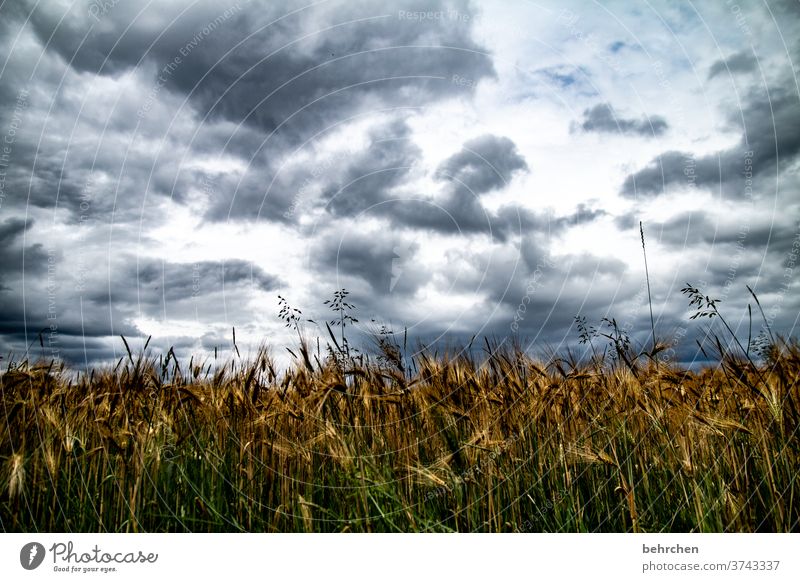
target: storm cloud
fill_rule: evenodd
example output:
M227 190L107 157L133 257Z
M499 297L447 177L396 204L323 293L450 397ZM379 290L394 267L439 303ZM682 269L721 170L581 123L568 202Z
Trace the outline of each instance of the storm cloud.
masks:
M476 196L507 185L515 172L529 169L525 159L520 155L514 142L507 137L501 137L493 135L484 135L467 141L460 151L447 159L437 168L435 177L441 180L452 181L459 187L463 187Z
M750 72L756 70L758 62L751 52L741 51L732 55L726 59L721 59L717 61L709 68L708 79L712 78L727 71L730 74Z
M609 103L602 103L584 110L582 120L579 126L583 131L590 132L633 134L644 136L658 136L664 133L669 127L667 121L662 117L656 115L640 119L632 119L619 116Z
M736 197L753 196L758 192L753 183L753 178L773 176L795 162L800 148L800 98L796 92L781 88L776 88L769 92L752 91L741 111L729 113L729 125L743 131L736 146L707 155L698 155L684 151L670 151L662 153L643 168L625 178L622 189L625 196L649 196L662 194L672 186L694 187L707 189L724 188L725 196Z
M315 322L328 316L323 300L342 286L350 290L365 334L372 319L409 329L420 342L459 342L476 334L576 348L573 316L616 317L645 340L649 329L638 223L645 223L656 325L668 334L681 328L687 309L676 281L686 279L723 292L728 313L746 314L746 284L757 290L780 333L794 333L788 314L800 310L793 291L799 225L800 102L794 75L800 31L794 2L750 8L740 23L725 5L681 6L656 1L645 11L619 6L614 21L598 5L571 6L569 20L560 3L495 5L481 0L424 0L295 2L183 0L156 3L22 0L0 4L0 347L3 357L56 357L85 367L110 362L122 348L119 336L185 356L231 345L233 326L243 352L266 340L278 345L297 340L276 317L278 292Z

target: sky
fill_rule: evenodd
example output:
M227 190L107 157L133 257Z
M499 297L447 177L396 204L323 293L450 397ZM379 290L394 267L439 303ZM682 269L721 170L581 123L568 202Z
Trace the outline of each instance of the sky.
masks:
M474 336L519 343L529 350L576 348L576 315L597 326L610 317L639 344L646 345L652 330L639 223L643 223L655 327L670 356L686 363L697 356L692 338L704 332L680 290L689 282L719 300L719 309L739 335L749 335L748 286L758 295L765 316L753 315L753 337L768 323L775 333L796 336L800 301L796 288L800 250L800 17L797 1L654 2L400 1L237 2L174 0L4 0L0 6L0 352L0 364L29 357L62 360L80 369L113 362L125 353L121 334L138 350L150 335L152 350L173 349L182 358L232 350L233 330L243 356L266 344L281 359L298 336L278 318L278 294L302 312L302 334L325 339L332 315L324 302L342 288L355 308L350 337L367 338L383 325L424 345L459 346Z

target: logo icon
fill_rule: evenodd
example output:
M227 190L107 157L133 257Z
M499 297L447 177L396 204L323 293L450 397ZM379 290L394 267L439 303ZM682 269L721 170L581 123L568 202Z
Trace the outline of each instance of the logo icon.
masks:
M23 568L27 570L33 570L39 567L42 563L45 557L45 549L42 544L35 542L30 542L23 546L20 552L20 562Z
M404 272L404 263L416 252L416 242L412 241L399 244L395 244L392 250L390 274L389 290L390 294L394 289Z

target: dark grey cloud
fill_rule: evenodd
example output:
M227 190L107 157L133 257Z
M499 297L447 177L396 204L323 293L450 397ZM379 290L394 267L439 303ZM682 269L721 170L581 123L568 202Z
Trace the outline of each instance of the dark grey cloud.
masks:
M394 225L433 231L448 234L468 234L484 232L503 240L513 231L514 226L525 222L530 213L523 208L515 206L504 207L496 214L485 209L480 200L481 195L507 186L517 173L528 171L528 166L513 141L506 137L487 134L465 142L461 150L450 156L437 167L433 176L445 185L442 191L435 196L423 196L399 199L386 204L381 209Z
M265 185L274 183L276 163L295 146L322 129L344 121L362 107L413 107L473 91L476 82L495 75L491 58L472 38L471 21L455 19L410 20L399 15L417 10L457 10L464 14L473 12L467 2L425 2L421 0L404 1L378 5L370 2L333 2L312 8L263 2L243 2L222 8L213 2L176 2L167 7L149 7L141 14L131 3L117 3L93 17L90 3L76 3L69 7L41 3L30 9L30 22L40 41L78 71L116 76L134 67L154 71L151 87L142 87L139 114L157 116L156 105L169 93L185 97L198 116L214 122L226 121L256 128L263 138L247 155L254 166L238 189L219 191L208 213L209 219L249 218L261 211L259 218L281 220L290 203L285 192L265 192ZM152 190L180 197L182 189L156 183ZM454 72L474 82L466 86L450 82Z
M384 205L385 212L392 224L398 227L407 227L444 234L455 234L466 235L478 232L492 233L492 217L475 196L471 195L463 189L451 189L435 197L423 196L416 198L406 198Z
M209 174L199 171L194 173L193 179L196 187L208 193L209 208L204 214L204 219L209 222L234 220L249 221L265 220L275 222L291 222L299 216L291 210L295 200L300 201L302 190L301 178L296 180L287 180L285 175L277 176L267 160L260 160L249 166L243 175L230 172L222 172Z
M88 302L82 304L79 295L75 294L64 268L62 254L47 255L46 273L25 273L25 290L23 294L18 278L10 292L0 292L0 349L4 356L11 354L12 359L35 358L59 358L71 363L98 362L109 362L114 355L115 336L122 334L129 338L141 334L128 318L131 314L131 306L107 306L98 309Z
M528 165L517 149L516 144L509 138L487 134L465 142L461 150L440 164L435 173L435 179L454 182L454 187L466 189L475 196L506 186L516 172L528 170Z
M370 142L366 149L350 157L345 170L336 180L331 180L329 186L322 196L329 212L339 216L354 216L385 200L390 195L392 189L403 183L414 163L421 158L421 151L411 140L411 130L405 120L398 119L372 129L369 136Z
M493 224L511 224L513 215L520 238L513 244L496 244L483 251L473 251L468 243L459 251L444 250L439 263L447 265L433 273L418 260L421 249L430 244L428 236L397 222L395 228L372 232L334 229L319 241L313 250L311 267L319 274L314 292L321 297L335 285L349 288L360 315L390 322L396 328L409 327L412 337L429 345L464 345L476 333L510 341L515 332L542 341L574 341L567 335L574 315L582 305L597 312L605 299L596 297L589 301L579 293L603 287L622 304L628 296L627 289L621 293L615 288L628 269L619 259L582 254L571 256L552 257L550 248L553 240L567 229L605 215L603 211L581 206L573 214L555 217L508 207L492 217ZM453 319L443 320L437 312L427 309L421 289L430 287L438 292L455 297L465 306L471 297L475 305L454 311ZM510 326L515 311L526 294L527 315L513 332ZM462 232L463 240L468 241L475 232ZM437 252L435 247L427 246L425 255Z
M21 218L12 217L5 220L4 222L0 223L0 248L6 249L31 226L33 221L30 219L26 220Z
M30 21L38 37L79 71L113 75L148 60L158 65L168 64L175 56L184 57L165 75L167 88L186 93L206 106L200 108L240 122L246 119L270 130L285 121L286 116L332 91L364 83L335 104L339 106L363 96L401 91L407 101L414 93L426 97L456 93L464 89L451 83L427 83L426 76L443 76L458 70L475 81L494 74L491 61L471 38L471 24L457 20L409 20L399 15L416 9L443 10L444 2L407 1L376 4L369 2L334 2L314 7L295 3L241 2L225 5L203 0L196 2L183 1L148 8L141 14L141 7L120 1L93 19L90 2L75 2L69 8L48 4L30 9ZM473 12L466 1L449 2L447 8L467 13ZM385 77L394 77L385 88L368 85Z
M421 152L411 138L411 131L405 116L401 114L376 123L367 132L365 147L349 146L345 149L329 151L325 148L317 148L314 143L303 144L285 157L286 164L278 167L265 156L250 165L242 175L223 172L209 174L198 170L192 173L196 188L209 191L212 206L206 215L207 220L266 220L296 225L301 216L322 208L332 217L353 217L390 197L392 189L402 184L414 163L420 159ZM302 163L292 163L295 156L308 158ZM224 195L233 192L233 196Z
M777 18L777 25L789 25L797 22L797 17L800 16L800 4L795 0L777 0L770 5L770 8ZM780 17L787 17L785 21Z
M209 321L218 322L223 312L227 313L231 324L247 329L253 317L245 300L249 292L272 293L283 283L279 278L248 262L237 259L222 262L200 261L193 263L178 263L128 255L114 257L111 264L91 264L89 256L80 268L85 271L77 280L74 262L64 252L45 253L40 242L25 248L25 294L21 289L19 268L5 260L10 256L20 258L19 236L26 223L10 219L0 226L0 237L18 241L0 249L4 277L9 276L10 290L0 292L0 348L19 356L33 344L33 356L58 357L74 363L107 361L122 348L117 339L120 334L132 339L144 335L134 322L140 317L155 320ZM176 336L156 339L153 346L194 346L195 338ZM30 257L37 257L36 269L29 266ZM41 331L44 348L38 342Z
M708 79L711 79L720 74L727 71L730 74L749 72L756 70L758 62L754 55L750 52L743 50L732 55L725 59L721 59L712 64L709 70Z
M532 341L539 347L546 345L559 346L574 345L577 335L573 327L573 318L581 312L598 323L601 318L610 314L625 319L634 319L634 314L628 312L637 300L637 285L631 283L627 275L628 267L618 259L585 253L558 255L552 253L550 241L537 236L525 235L517 252L498 257L487 254L473 278L459 281L459 291L474 292L486 299L478 313L494 313L484 332L509 341L517 335L523 342Z
M796 327L792 320L800 308L800 298L788 292L793 271L785 269L797 258L797 246L800 242L795 218L800 210L796 202L785 207L785 212L773 217L765 208L752 207L734 215L714 209L682 212L667 220L645 224L649 253L665 253L676 258L681 257L679 272L667 274L653 269L652 254L650 260L651 277L656 273L659 280L653 284L654 293L665 298L663 309L667 317L696 335L700 332L697 324L687 322L688 314L687 299L679 292L685 282L699 286L704 293L721 300L720 307L734 329L745 339L750 332L747 305L753 302L746 287L750 286L758 294L771 325L786 332ZM753 303L753 335L757 334L762 323Z
M478 198L473 196L463 189L446 190L441 197L433 198L405 199L386 205L386 215L396 227L420 229L447 235L465 235L482 234L489 235L496 243L505 243L513 237L518 237L526 233L535 232L539 236L549 238L562 233L570 228L589 223L606 215L606 211L580 205L573 214L556 217L544 212L536 212L516 204L503 205L495 211L490 211L483 207Z
M11 300L12 295L20 292L18 276L24 271L30 276L40 275L46 269L48 256L41 243L36 243L25 246L22 243L23 234L33 226L34 220L12 217L0 222L0 310L5 302Z
M776 217L770 217L752 212L737 217L733 221L727 216L715 216L711 213L703 210L683 212L663 222L657 222L647 225L647 232L654 236L660 245L676 248L691 249L703 248L715 253L715 247L720 247L719 253L729 259L732 253L739 249L753 253L762 261L767 257L770 263L781 264L791 252L791 247L796 235L796 226L791 217L800 212L800 206L796 204L786 207L786 213Z
M157 307L168 308L168 304L190 302L195 298L221 292L225 289L230 292L243 285L247 285L257 290L274 291L282 284L279 278L266 272L258 266L239 259L233 259L219 262L201 261L194 263L177 263L145 257L128 257L118 268L112 270L110 286L105 290L96 289L83 295L85 299L100 305L111 303L138 305L147 314L159 313Z
M316 243L311 266L320 271L329 273L339 281L345 281L352 278L359 278L369 284L373 295L387 295L393 292L395 296L413 294L426 278L425 274L415 263L415 257L419 249L419 244L407 236L391 232L364 233L360 232L347 232L338 234L332 233L323 237Z
M583 131L590 132L613 133L630 134L655 137L664 134L669 126L666 120L660 116L647 116L640 119L626 118L619 116L612 106L607 103L601 103L583 111L583 118L579 126Z
M368 148L349 154L338 169L329 169L328 186L320 198L331 217L355 217L364 214L390 221L394 228L424 230L446 234L459 234L489 233L501 241L537 219L528 210L514 205L501 208L497 213L487 211L480 200L481 195L507 186L520 173L528 170L528 165L511 139L488 134L467 141L460 150L442 161L432 175L442 186L433 194L409 194L405 184L415 163L421 159L421 151L411 140L409 127L405 119L397 119L371 130Z
M626 177L622 187L622 193L627 196L648 196L661 194L671 186L680 186L714 189L724 188L725 195L737 198L757 194L765 182L759 182L756 178L770 179L795 161L800 150L800 97L790 89L771 88L769 92L753 91L740 112L731 112L730 125L742 129L742 137L736 146L708 155L696 156L689 152L669 151L660 155L640 170Z
M56 211L68 222L78 223L90 216L95 221L109 221L112 215L119 221L128 223L146 216L150 225L166 218L158 206L166 199L184 203L187 192L194 186L192 173L181 169L182 157L187 151L185 127L179 126L160 145L138 141L131 129L125 129L128 112L122 109L112 114L106 104L81 103L74 98L75 87L62 80L46 78L16 88L15 100L0 110L5 121L0 128L10 127L12 116L16 116L16 129L8 156L9 164L4 176L5 194L4 207L20 209L35 207ZM92 111L102 107L109 115L107 119L93 118ZM16 107L17 94L25 94L24 107ZM44 101L41 96L51 91L53 102ZM73 98L64 100L61 91L71 93ZM8 81L3 75L0 85ZM161 124L163 130L169 122ZM27 87L27 94L21 93Z

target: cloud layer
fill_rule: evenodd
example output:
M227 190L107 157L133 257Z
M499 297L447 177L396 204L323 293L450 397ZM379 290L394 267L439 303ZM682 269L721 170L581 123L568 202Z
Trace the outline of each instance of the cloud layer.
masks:
M119 334L187 355L230 345L233 326L242 347L293 342L275 316L278 291L317 322L327 318L322 301L334 290L347 286L364 322L382 322L412 330L419 342L457 343L479 333L510 340L535 340L535 346L575 346L574 315L614 316L644 341L648 332L638 222L645 224L658 327L667 339L686 337L686 304L679 290L687 279L721 295L734 323L744 326L746 283L758 291L775 331L794 334L800 304L794 292L800 212L800 91L794 74L800 55L795 3L777 2L732 13L726 5L688 7L659 2L640 10L614 3L601 10L581 3L505 6L462 0L302 3L179 1L143 6L133 2L22 2L0 4L0 350L3 358L58 357L85 367L111 361L120 350Z

